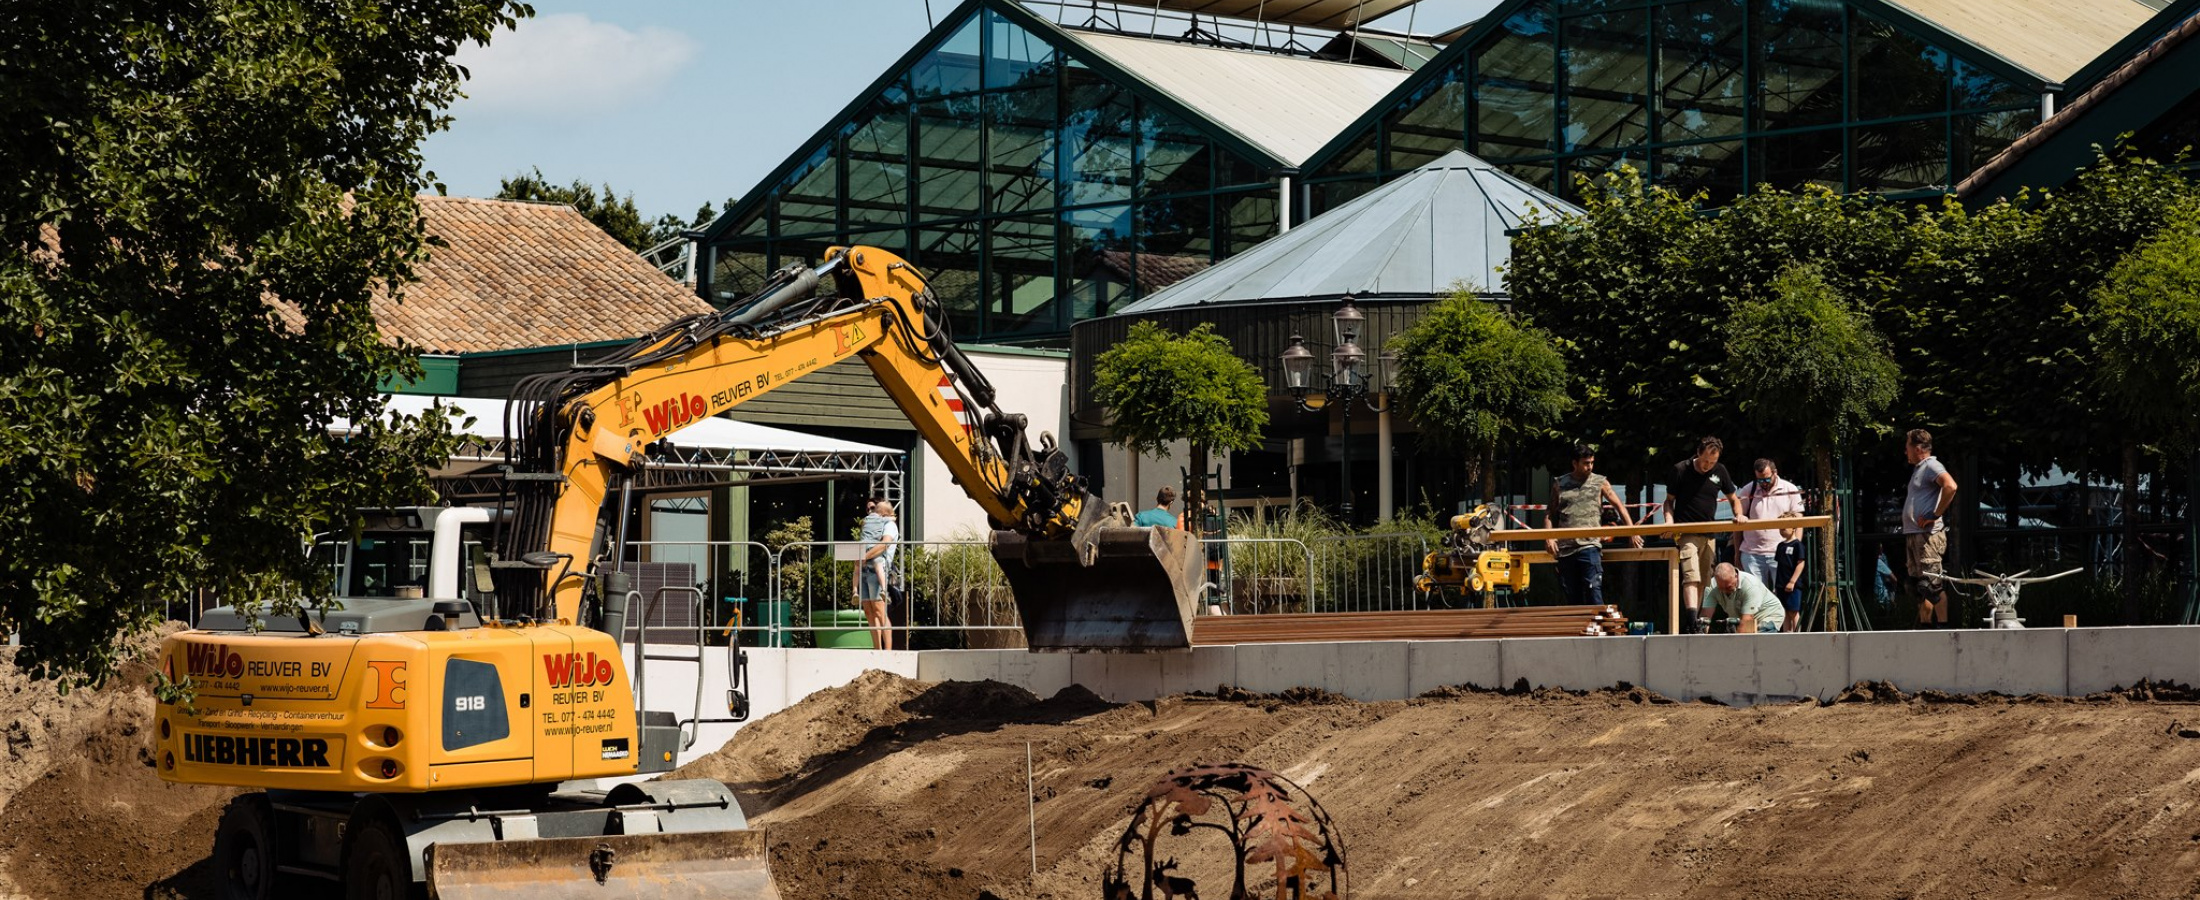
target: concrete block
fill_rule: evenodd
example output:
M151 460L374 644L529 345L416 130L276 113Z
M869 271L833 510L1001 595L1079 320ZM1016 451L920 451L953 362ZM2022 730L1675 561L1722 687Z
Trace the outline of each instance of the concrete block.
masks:
M1195 646L1188 652L1173 652L1154 654L1161 664L1161 680L1157 688L1162 696L1198 691L1211 692L1224 685L1234 685L1237 680L1237 646Z
M1850 681L1884 681L1892 683L1902 690L1912 692L1929 689L1955 691L1959 682L1956 671L1955 631L1890 631L1885 632L1855 632L1848 635Z
M1503 688L1500 667L1500 642L1496 640L1415 641L1408 643L1407 696L1414 697L1440 687L1469 685L1485 688Z
M1361 701L1404 699L1408 694L1407 662L1409 641L1378 642L1246 644L1237 646L1237 686L1253 692L1276 693L1295 687L1316 687Z
M1710 698L1736 706L1832 696L1848 685L1845 634L1754 634L1740 635L1656 636L1645 638L1645 687L1679 700Z
M1161 653L1145 654L1093 653L1074 653L1070 657L1071 681L1112 702L1134 702L1154 699L1161 693L1162 673Z
M2067 631L2069 692L2077 696L2131 685L2142 679L2200 685L2200 626L2161 626L2155 627L2081 628Z
M1008 651L993 649L972 650L930 650L918 652L918 679L924 681L969 681L1002 680L1002 655Z
M2067 632L2059 628L2013 630L1963 630L1955 632L1955 690L1964 693L1981 693L1991 691L2020 696L2035 693L2063 695L2068 693Z
M748 657L748 692L752 709L751 721L792 705L787 696L787 655L790 651L783 648L750 648L745 651Z
M1548 686L1574 690L1589 690L1610 687L1621 682L1640 685L1644 680L1644 637L1606 636L1602 637L1532 638L1502 639L1500 680L1507 688L1524 677L1531 688Z
M918 652L844 649L815 649L797 648L783 651L787 654L787 699L790 706L817 691L847 685L867 670L878 669L911 678L917 678Z
M1063 653L1035 653L1020 649L988 651L997 654L998 664L997 680L1022 687L1043 699L1051 697L1074 682L1072 676L1072 655Z
M1831 699L1854 682L1849 675L1849 633L1791 633L1740 637L1755 647L1758 677L1756 702L1783 702L1805 698Z
M1383 641L1336 644L1338 650L1333 667L1326 669L1323 687L1331 692L1362 701L1400 700L1410 698L1408 670L1410 641Z

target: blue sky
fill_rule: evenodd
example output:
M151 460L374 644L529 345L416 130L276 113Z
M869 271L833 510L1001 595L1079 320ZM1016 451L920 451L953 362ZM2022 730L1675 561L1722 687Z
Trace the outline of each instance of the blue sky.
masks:
M690 216L700 204L743 194L928 32L926 0L809 0L775 3L758 0L533 0L536 16L484 47L468 46L458 60L472 72L467 98L452 108L452 129L428 139L425 150L428 166L453 195L490 196L500 180L535 166L556 184L582 179L632 194L645 215ZM1478 17L1497 0L1425 0L1372 26L1400 30L1439 32ZM957 0L930 0L930 15L943 16Z

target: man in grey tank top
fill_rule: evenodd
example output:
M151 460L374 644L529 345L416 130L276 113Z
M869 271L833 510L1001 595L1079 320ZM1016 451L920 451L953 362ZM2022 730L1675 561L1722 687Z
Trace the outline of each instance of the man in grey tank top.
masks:
M1601 506L1608 501L1616 508L1622 524L1633 525L1629 511L1603 475L1594 473L1595 449L1584 442L1573 446L1571 471L1554 480L1544 523L1546 528L1589 527L1601 524ZM1555 558L1566 603L1570 605L1601 605L1601 544L1597 540L1568 539L1546 541L1546 550ZM1634 547L1642 546L1642 537L1631 538Z
M1901 522L1908 576L1919 602L1918 628L1948 628L1951 603L1945 583L1933 575L1941 574L1947 539L1943 517L1957 490L1957 482L1932 453L1932 435L1924 429L1913 429L1905 435L1905 457L1913 467L1907 482Z

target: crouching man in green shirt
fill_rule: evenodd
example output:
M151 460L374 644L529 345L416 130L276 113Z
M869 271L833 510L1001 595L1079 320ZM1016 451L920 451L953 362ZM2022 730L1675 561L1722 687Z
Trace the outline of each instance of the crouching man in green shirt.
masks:
M1754 574L1740 571L1731 563L1721 563L1714 569L1713 586L1706 594L1705 601L1728 617L1753 616L1757 633L1780 632L1786 611L1778 597Z

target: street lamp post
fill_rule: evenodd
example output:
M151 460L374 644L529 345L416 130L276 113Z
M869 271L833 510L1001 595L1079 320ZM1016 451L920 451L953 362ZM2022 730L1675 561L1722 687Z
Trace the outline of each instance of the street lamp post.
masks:
M1367 355L1356 342L1366 317L1354 305L1351 296L1346 296L1332 317L1337 342L1331 355L1332 369L1323 376L1325 384L1317 397L1311 383L1315 355L1305 346L1303 337L1294 333L1280 358L1288 388L1301 412L1319 412L1341 404L1342 451L1341 456L1343 500L1341 506L1342 517L1352 524L1354 512L1352 477L1351 418L1354 408L1364 402L1369 410L1380 414L1388 410L1388 398L1382 386L1370 389L1368 374L1363 371ZM1391 357L1386 353L1376 359L1376 380L1380 382Z

